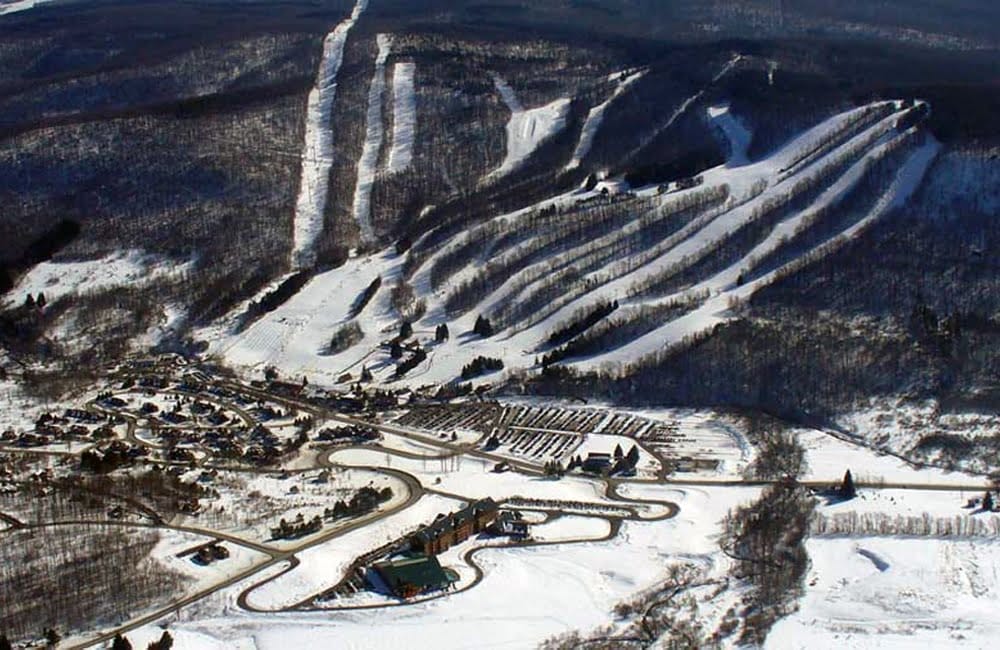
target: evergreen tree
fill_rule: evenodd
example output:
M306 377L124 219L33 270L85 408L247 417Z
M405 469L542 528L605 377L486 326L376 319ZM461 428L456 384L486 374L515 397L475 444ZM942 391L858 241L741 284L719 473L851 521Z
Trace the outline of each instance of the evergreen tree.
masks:
M631 467L636 467L639 461L640 457L640 453L637 446L633 445L626 456L626 458Z
M165 629L159 640L151 643L148 645L147 650L170 650L173 645L173 638Z
M851 472L848 468L845 473L840 489L840 496L845 499L850 499L856 497L856 490Z
M400 359L403 355L403 350L398 342L393 342L390 348L390 356L394 359Z
M992 511L994 507L994 502L993 497L991 492L987 491L982 501L982 507L984 511Z
M24 306L28 308L32 308L35 307L35 301L33 296L29 293L26 297L24 304Z
M125 636L124 638L119 632L113 639L112 650L132 650L132 646Z
M47 303L44 293L40 292L39 293L35 301L36 305L40 308L44 308Z
M366 367L368 366L363 366L362 369L360 379L363 382L368 382L372 381L373 377L371 371Z
M617 444L614 450L614 459L618 460L622 459L624 454L623 450L620 444Z
M403 339L409 338L413 334L412 325L409 321L404 321L400 328L400 338Z
M484 317L483 315L479 315L475 323L473 331L480 336L485 338L493 335L493 328L491 323L488 318Z

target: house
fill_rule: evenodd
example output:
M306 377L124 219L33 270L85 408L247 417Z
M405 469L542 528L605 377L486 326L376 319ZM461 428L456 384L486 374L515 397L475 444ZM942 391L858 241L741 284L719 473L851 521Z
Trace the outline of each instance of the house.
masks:
M385 585L392 594L400 598L411 598L418 595L446 588L459 579L456 573L444 570L434 555L414 555L399 559L376 562L371 570ZM368 582L374 582L370 577Z
M581 466L583 471L593 473L604 473L610 470L612 462L611 459L611 454L605 453L591 452L583 462Z
M530 536L528 528L528 523L523 520L520 515L510 511L505 511L500 513L496 520L489 526L489 532L498 535L506 536L518 541L528 539Z
M475 502L454 513L439 516L433 523L421 529L410 538L410 547L415 551L428 555L436 555L454 546L487 529L496 519L499 513L498 505L493 499L488 498Z

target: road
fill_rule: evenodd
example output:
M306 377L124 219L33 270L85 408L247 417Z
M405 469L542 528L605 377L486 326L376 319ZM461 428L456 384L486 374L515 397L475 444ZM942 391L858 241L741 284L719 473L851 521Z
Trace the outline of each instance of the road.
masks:
M259 552L267 557L263 562L231 576L219 583L153 610L116 629L110 630L72 647L88 647L109 641L115 634L128 632L161 619L200 600L284 563L289 565L278 574L250 586L238 596L240 607L255 611L248 601L249 594L261 585L298 567L297 553L340 537L411 506L426 494L434 493L468 501L466 496L448 493L423 486L415 476L386 466L351 466L393 476L402 482L407 492L406 498L394 507L379 511L314 536L291 548L282 549L212 530L186 526L174 526L153 518L151 523L110 522L116 525L125 525L166 528L223 540ZM373 427L384 434L394 435L426 445L441 453L426 455L375 446L379 451L410 459L440 460L462 455L494 463L505 463L518 473L535 477L545 474L536 464L482 450L474 444L454 443L404 427L344 415L306 401L266 392L239 382L224 380L219 385L309 414L320 420ZM660 475L655 478L592 478L602 485L607 499L627 506L647 503L665 506L666 512L659 520L676 516L679 510L677 504L663 500L630 498L622 495L619 489L628 484L709 487L774 485L778 480L714 480ZM964 485L945 485L925 483L857 483L858 487L871 488L940 491L981 491L987 486L985 481ZM478 546L465 552L461 558L474 569L475 579L462 590L471 588L483 580L482 570L475 561L475 555L491 546ZM590 515L607 520L610 525L607 540L617 535L624 521L644 519L634 511L628 516ZM329 459L335 449L329 449L318 457L315 466L295 470L299 472L338 466ZM133 442L153 447L135 436L136 420L128 416L126 437ZM314 597L296 605L297 609L316 609ZM0 514L0 520L21 527L32 526ZM813 481L804 485L821 489L830 487L830 482ZM44 525L69 525L96 522L52 522ZM564 544L573 542L561 540L552 542L537 542L533 545ZM242 468L250 472L271 472L261 468ZM234 407L212 396L212 400L229 408ZM556 517L562 512L554 508L549 514ZM241 420L250 417L237 408ZM456 592L448 592L437 597L445 597Z

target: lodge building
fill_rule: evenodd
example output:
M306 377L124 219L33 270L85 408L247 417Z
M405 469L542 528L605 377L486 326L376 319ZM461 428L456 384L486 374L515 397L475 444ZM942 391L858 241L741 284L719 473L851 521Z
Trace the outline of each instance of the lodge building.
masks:
M411 550L430 555L437 555L456 545L485 530L497 519L499 508L496 502L490 497L475 502L455 513L439 516L437 520L421 529L409 538Z

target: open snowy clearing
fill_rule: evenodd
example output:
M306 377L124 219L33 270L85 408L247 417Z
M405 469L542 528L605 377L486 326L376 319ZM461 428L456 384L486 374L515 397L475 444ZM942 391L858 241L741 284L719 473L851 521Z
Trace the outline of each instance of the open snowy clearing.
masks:
M34 298L40 293L44 294L47 303L52 303L62 297L109 290L118 287L140 287L167 276L184 274L192 268L192 263L178 264L145 252L134 249L116 252L96 260L61 262L46 261L38 264L22 277L4 299L5 306L21 305L30 294Z
M939 539L862 538L847 539L809 539L806 544L812 565L806 577L807 588L799 611L778 622L770 634L766 647L785 650L836 646L854 649L906 649L956 647L982 649L995 647L1000 625L994 614L996 600L1000 595L1000 542L958 541Z

